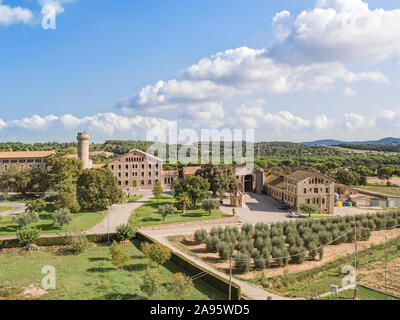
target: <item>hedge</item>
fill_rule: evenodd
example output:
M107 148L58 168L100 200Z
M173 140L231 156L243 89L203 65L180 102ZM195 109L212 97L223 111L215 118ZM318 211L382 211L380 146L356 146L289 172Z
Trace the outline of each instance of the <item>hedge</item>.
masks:
M35 243L39 246L44 246L42 247L51 246L59 246L66 245L66 241L69 236L64 235L60 236L53 236L49 237L45 236L40 237ZM17 238L10 239L0 240L0 249L5 249L21 247L20 246ZM96 243L102 243L107 242L108 234L87 234L86 236L89 241ZM110 234L110 241L114 240L116 236L115 234Z
M202 280L223 293L229 293L229 281L210 271L200 266L178 253L173 251L171 257L171 262L179 266L184 269L192 275L198 274L202 272L206 272L206 275L202 277ZM232 295L232 300L241 300L241 290L240 286L233 282L232 283L231 291ZM139 232L137 232L135 239L142 242L148 242L153 243L157 241Z

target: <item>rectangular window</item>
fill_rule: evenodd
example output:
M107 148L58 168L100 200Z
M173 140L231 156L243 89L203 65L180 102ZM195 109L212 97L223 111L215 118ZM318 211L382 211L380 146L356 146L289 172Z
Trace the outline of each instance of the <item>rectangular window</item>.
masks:
M145 181L143 180L141 180L141 185L144 185L145 183Z
M318 188L314 188L314 193L318 193Z
M151 185L152 184L152 180L148 180L148 185Z
M329 193L329 188L326 188L326 193Z
M307 188L304 188L304 192L306 195L307 191Z

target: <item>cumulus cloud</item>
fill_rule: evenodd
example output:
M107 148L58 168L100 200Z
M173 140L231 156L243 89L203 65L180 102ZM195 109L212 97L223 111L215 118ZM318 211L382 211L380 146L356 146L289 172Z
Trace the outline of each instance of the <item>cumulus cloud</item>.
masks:
M345 87L343 90L342 96L343 95L345 97L356 97L358 95L357 91L349 87Z
M25 129L38 130L44 130L48 128L51 123L59 119L58 118L58 117L54 115L50 115L43 117L38 115L34 115L30 117L26 117L20 120L14 120L8 123L8 125L12 127L13 126Z
M341 81L348 83L352 83L360 81L370 81L378 83L387 83L388 79L380 71L355 73L349 70L340 62L330 62L303 64L294 66L289 64L281 63L268 56L267 50L259 50L246 47L241 47L220 52L210 57L203 58L197 63L180 72L180 78L167 81L160 81L153 85L149 85L141 89L140 92L120 101L117 106L127 109L143 110L149 112L157 112L170 109L177 109L181 106L196 103L224 102L236 95L251 95L259 92L280 94L308 90L331 89L336 82Z
M265 100L260 99L241 105L235 112L236 118L237 118L236 122L241 124L248 128L256 129L261 127L268 131L268 130L276 132L291 131L297 131L305 129L320 130L324 130L332 128L336 123L325 115L319 115L313 119L306 119L295 115L288 111L282 111L275 113L265 112L263 107L267 104Z
M359 129L364 129L371 128L376 126L376 119L377 118L364 116L356 113L346 113L345 116L345 127L350 130Z
M270 50L273 56L292 62L329 61L355 62L364 61L374 61L399 56L400 52L400 10L386 10L382 9L370 10L368 4L361 0L317 0L315 7L311 10L302 11L297 17L291 18L287 11L279 12L274 19L275 42Z
M197 103L225 99L232 96L233 89L224 85L219 85L211 81L205 80L200 81L182 80L173 79L166 82L164 81L158 81L154 86L149 85L145 87L137 94L132 95L130 98L121 100L118 105L124 108L130 108L134 109L145 110L148 112L157 112L170 109L176 109L181 103Z
M27 24L32 22L34 17L32 11L26 8L23 8L19 6L17 7L11 7L2 3L2 0L0 0L0 25L8 25L20 23Z
M136 116L130 117L111 113L100 113L89 116L85 116L80 118L70 114L66 114L58 117L54 115L43 116L35 115L18 120L14 120L6 122L0 119L0 129L9 130L17 129L19 134L23 130L28 132L30 131L53 132L57 129L57 132L68 132L72 130L88 130L94 133L95 136L107 137L111 137L116 134L120 134L131 137L139 137L144 138L147 132L153 130L165 132L173 122L162 118Z
M211 128L218 128L224 125L225 122L224 117L225 116L223 107L222 103L214 102L207 102L209 103L197 104L192 104L187 107L183 114L183 118L189 121L189 123L195 127L199 127L204 126Z

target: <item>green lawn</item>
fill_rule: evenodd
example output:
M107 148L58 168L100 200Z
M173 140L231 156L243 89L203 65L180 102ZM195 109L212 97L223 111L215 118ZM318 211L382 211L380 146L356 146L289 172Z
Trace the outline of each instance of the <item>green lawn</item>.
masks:
M0 212L3 212L13 209L13 207L5 206L0 206Z
M84 231L89 229L97 224L103 220L105 216L99 212L82 212L77 214L73 214L72 222L68 225L60 229L54 227L52 219L53 213L44 211L40 215L40 222L36 225L42 234L55 233L60 233L72 231ZM17 225L12 224L11 219L13 218L10 216L5 216L0 221L0 236L16 235Z
M211 219L225 217L230 217L231 215L224 214L224 213L218 210L212 212L211 216L208 215L208 213L201 209L199 205L196 210L187 210L185 215L182 214L182 211L178 211L173 215L168 215L165 222L164 222L161 215L157 212L160 205L171 204L175 204L175 199L171 196L163 196L158 203L157 199L151 199L142 206L136 209L132 214L129 220L130 223L135 226L143 226L154 225L167 224L179 222L184 222L198 220ZM139 218L142 218L142 222L140 222Z
M395 196L400 196L400 187L396 187L378 186L355 186L358 188L369 191L376 192L383 194Z
M140 289L148 262L136 245L126 244L123 248L132 256L131 264L125 267L122 272L111 264L108 246L95 246L78 255L71 255L61 252L44 251L29 254L25 252L0 253L0 299L5 298L10 299L17 298L21 289L33 284L39 287L44 276L41 272L43 266L50 265L55 267L56 273L56 290L51 290L39 299L59 299L68 300L72 299L93 300L107 300L146 299L146 296ZM163 278L159 291L154 298L166 300L171 300L175 298L169 288L173 273L182 272L177 266L169 262L164 266L159 267ZM226 296L199 279L194 281L195 287L187 298L195 300L226 299Z
M358 287L358 291L357 295L360 300L399 300L389 296L385 296L385 294L369 289L362 287ZM340 292L339 291L338 300L352 300L354 295L354 289L350 289ZM327 297L320 299L323 300L331 300L331 297Z

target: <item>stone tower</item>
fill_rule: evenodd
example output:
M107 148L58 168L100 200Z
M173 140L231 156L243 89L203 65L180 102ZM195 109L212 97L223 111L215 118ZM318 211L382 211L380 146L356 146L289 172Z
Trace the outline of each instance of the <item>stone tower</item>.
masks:
M91 162L89 159L89 143L90 137L88 133L86 132L79 132L77 137L78 143L78 158L82 161L83 167L81 168L85 169L89 169L92 167Z

